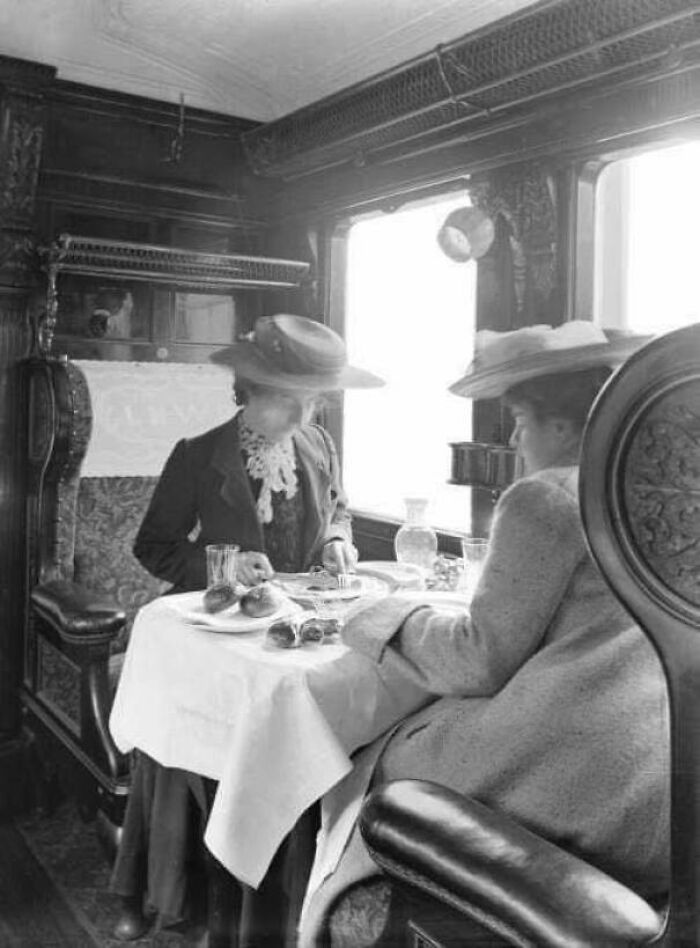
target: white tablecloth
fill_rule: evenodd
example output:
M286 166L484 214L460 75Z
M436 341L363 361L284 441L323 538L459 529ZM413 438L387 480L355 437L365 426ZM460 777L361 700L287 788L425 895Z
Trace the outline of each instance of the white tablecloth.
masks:
M109 723L116 745L125 753L137 747L165 766L187 769L219 781L204 841L219 861L240 880L257 888L278 846L307 807L320 798L353 768L349 754L371 741L429 699L420 687L391 669L380 670L372 661L339 643L286 650L267 645L264 632L229 635L191 626L183 616L201 592L158 598L139 611L133 628Z

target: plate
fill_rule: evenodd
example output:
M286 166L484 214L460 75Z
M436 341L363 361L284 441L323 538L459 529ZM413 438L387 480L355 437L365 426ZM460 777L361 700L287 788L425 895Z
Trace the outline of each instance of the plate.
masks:
M193 596L189 594L187 601L176 604L178 614L190 624L202 628L232 634L242 634L264 630L275 621L298 613L302 610L296 602L286 602L281 608L271 615L260 617L250 617L242 612L238 604L232 606L217 613L209 613L204 609L203 600L203 593L197 593Z
M405 564L394 561L361 561L357 567L357 572L382 578L390 584L393 590L399 590L422 589L425 581L425 573L420 567L409 564Z
M307 604L311 600L318 600L322 602L345 602L361 598L365 596L383 596L392 591L392 583L386 578L368 573L363 574L359 571L351 576L350 586L346 588L324 588L322 580L316 575L312 573L276 573L274 583L291 599L300 600Z

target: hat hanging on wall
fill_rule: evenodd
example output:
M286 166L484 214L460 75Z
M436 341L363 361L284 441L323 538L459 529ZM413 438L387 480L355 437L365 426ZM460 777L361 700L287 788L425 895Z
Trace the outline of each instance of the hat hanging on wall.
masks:
M438 233L437 240L440 247L449 258L457 262L464 262L482 257L490 248L494 240L495 232L493 221L480 209L473 207L464 207L453 211L447 216Z

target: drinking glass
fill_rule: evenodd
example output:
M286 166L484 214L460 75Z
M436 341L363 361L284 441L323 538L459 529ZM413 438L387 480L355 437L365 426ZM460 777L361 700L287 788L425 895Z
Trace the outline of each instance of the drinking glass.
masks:
M236 556L239 551L239 546L232 544L210 544L205 547L206 553L207 575L207 587L222 584L234 585L236 578Z
M461 540L463 563L463 575L460 589L466 593L468 598L472 597L480 577L487 551L488 545L487 539L479 537L466 537Z

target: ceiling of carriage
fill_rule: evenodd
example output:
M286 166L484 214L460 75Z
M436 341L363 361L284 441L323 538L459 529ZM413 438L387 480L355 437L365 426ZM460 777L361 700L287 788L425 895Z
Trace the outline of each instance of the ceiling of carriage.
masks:
M57 67L59 78L168 101L177 101L182 93L187 105L264 121L277 118L354 83L460 37L492 21L531 5L534 0L0 0L0 54L33 60Z

